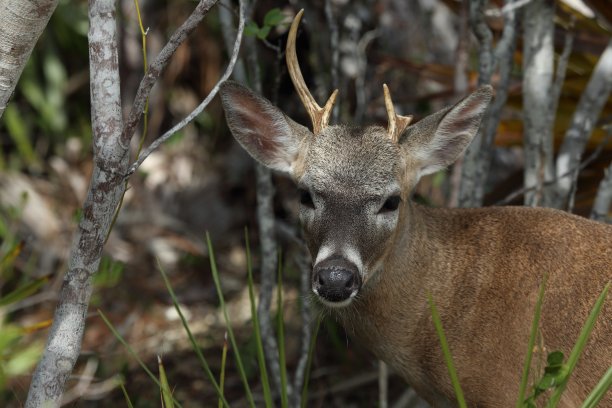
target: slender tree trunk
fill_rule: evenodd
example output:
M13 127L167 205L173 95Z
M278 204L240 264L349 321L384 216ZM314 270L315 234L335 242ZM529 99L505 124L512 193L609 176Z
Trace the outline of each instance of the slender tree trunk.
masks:
M526 192L524 203L528 206L537 206L543 204L543 187L545 182L553 179L553 150L552 117L550 113L550 106L554 103L551 99L551 93L553 80L554 46L554 2L550 0L534 0L524 7L523 94L525 161L524 184L526 188L534 188Z
M0 5L0 118L1 118L11 97L23 70L38 39L46 26L58 3L58 0L1 0Z
M550 204L556 208L566 208L571 200L571 193L577 180L580 161L588 140L600 114L612 90L612 39L611 39L596 65L586 88L582 94L572 118L571 124L565 135L564 140L559 150L556 166L556 174L557 180L554 201Z
M94 168L89 190L83 208L82 216L72 247L68 268L61 290L51 330L43 356L35 371L25 407L54 407L60 405L66 382L73 369L81 350L81 345L89 303L93 287L92 278L98 267L106 238L125 186L124 178L129 160L129 145L120 143L122 123L115 11L115 0L90 0L89 16L90 22L89 38L90 82L94 147Z

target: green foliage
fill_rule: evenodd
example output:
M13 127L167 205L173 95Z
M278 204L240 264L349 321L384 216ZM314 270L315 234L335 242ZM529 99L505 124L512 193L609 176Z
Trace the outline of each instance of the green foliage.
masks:
M517 408L522 407L525 400L525 396L533 354L536 338L537 336L541 313L541 308L543 300L544 292L546 286L547 276L545 275L539 289L538 299L537 299L534 313L534 317L531 328L526 357L519 389L519 395L517 401Z
M160 391L164 408L174 408L174 403L171 390L168 381L163 364L162 360L160 356L158 356L159 382L160 380L161 386Z
M42 351L42 343L38 342L33 342L29 343L24 341L25 331L24 329L14 324L7 323L0 319L0 397L4 394L7 381L13 377L23 375L27 373L31 370L38 360Z
M162 389L162 384L159 379L155 376L147 366L133 349L122 336L118 332L102 311L98 309L98 313L104 322L111 331L117 340L126 348L128 352L138 363L152 381L156 384L159 389ZM176 406L180 408L181 406L179 402L171 395L170 399L171 398Z
M264 17L264 21L261 27L257 25L254 21L249 21L245 27L244 32L245 36L255 36L261 40L266 40L272 28L273 28L279 25L283 22L284 18L283 14L279 8L274 8L269 10Z
M48 277L43 277L34 279L24 274L18 274L15 270L15 263L22 253L24 242L20 241L13 231L13 222L19 219L23 206L27 200L26 194L22 198L22 205L18 208L3 209L0 213L0 402L5 398L5 388L11 378L29 373L38 360L42 351L42 343L37 341L33 342L27 336L27 329L10 322L1 309L21 301L36 293L47 281Z
M544 373L540 380L533 386L533 394L525 400L522 406L525 406L529 408L536 408L535 400L546 391L550 389L554 389L562 383L567 374L567 369L563 363L564 359L563 353L558 350L548 354L547 360L547 364L545 368Z
M124 264L120 262L114 260L108 256L103 256L101 260L100 265L98 271L94 276L94 285L99 288L110 288L116 286L121 280L123 273L124 268Z

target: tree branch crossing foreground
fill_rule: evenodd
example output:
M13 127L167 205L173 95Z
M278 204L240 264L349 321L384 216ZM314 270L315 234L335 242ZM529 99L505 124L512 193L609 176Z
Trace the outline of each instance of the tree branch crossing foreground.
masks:
M82 338L90 299L93 288L92 279L99 265L104 245L126 186L125 180L129 163L129 142L141 118L145 102L154 84L176 50L201 21L217 0L201 0L190 16L174 33L167 44L151 64L137 91L133 107L124 126L121 112L121 105L115 0L89 0L90 29L89 34L89 51L91 83L92 124L94 148L94 168L88 193L83 206L83 216L80 222L71 248L68 267L60 293L51 329L43 355L34 373L25 407L57 407L61 405L66 383L80 354ZM148 155L173 133L182 128L203 110L213 98L221 83L228 78L236 61L244 27L243 4L240 0L241 12L237 36L228 68L211 93L191 114L149 147L132 167L132 174Z

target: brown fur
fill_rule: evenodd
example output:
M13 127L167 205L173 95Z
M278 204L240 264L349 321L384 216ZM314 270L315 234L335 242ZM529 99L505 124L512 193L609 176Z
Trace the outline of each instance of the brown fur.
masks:
M263 98L232 82L221 88L222 100L233 135L258 161L289 176L312 198L312 205L301 206L300 215L313 259L351 254L360 261L360 279L364 282L356 297L343 305L329 308L349 332L367 345L377 356L396 370L417 392L434 406L453 405L454 395L426 299L430 292L439 310L467 403L471 407L510 407L515 405L539 284L548 276L540 327L544 351L537 352L534 365L544 366L547 351L562 350L567 357L596 298L612 277L612 227L555 210L521 208L435 209L418 206L408 199L419 178L451 164L474 137L491 96L490 88L482 88L453 106L409 126L397 142L390 140L383 127L329 126L316 136L289 118ZM591 338L560 404L566 408L578 406L612 363L612 307L608 303L603 309ZM388 197L399 193L403 202L396 211L381 211ZM601 407L612 406L612 394L608 392Z
M426 298L431 293L440 313L462 387L469 407L509 407L515 404L539 286L545 273L548 277L540 327L546 351L561 350L568 356L595 301L603 288L612 278L612 227L554 210L513 207L460 210L433 209L411 204L404 209L399 228L411 232L398 235L376 282L365 286L361 294L347 309L331 309L346 328L362 341L381 359L389 364L432 404L445 399L453 400L453 392L437 336L433 327ZM612 307L608 304L604 308L562 401L562 407L578 407L612 363ZM612 400L609 392L601 407L612 406ZM536 358L543 368L545 354L536 354Z

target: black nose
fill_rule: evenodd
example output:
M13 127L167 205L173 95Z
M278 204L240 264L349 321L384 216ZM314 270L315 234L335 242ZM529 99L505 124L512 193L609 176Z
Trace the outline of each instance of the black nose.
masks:
M329 302L341 302L348 299L352 294L357 292L361 285L361 281L358 269L355 265L341 257L333 257L320 262L314 267L313 274L313 289L320 297Z

